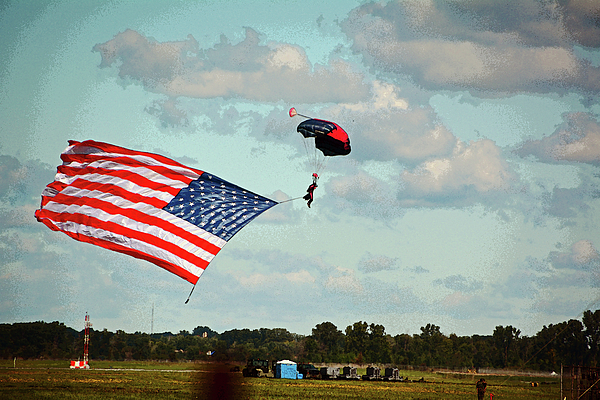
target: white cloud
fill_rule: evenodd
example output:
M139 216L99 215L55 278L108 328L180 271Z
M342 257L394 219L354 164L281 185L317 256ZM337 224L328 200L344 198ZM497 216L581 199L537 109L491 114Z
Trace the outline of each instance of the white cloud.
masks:
M580 240L571 246L570 251L562 253L554 252L550 254L550 259L554 267L558 268L594 270L596 274L600 273L600 254L591 241L587 240Z
M398 88L390 83L378 80L374 80L372 83L372 97L369 102L347 103L339 104L339 107L344 108L352 112L371 113L380 111L407 110L409 106L408 101L405 99L398 97Z
M261 273L254 273L246 275L242 274L234 274L233 276L243 287L250 289L263 289L267 287L272 288L277 287L284 282L295 284L315 284L315 278L306 270L303 269L298 271L285 273L272 272L267 274Z
M537 157L540 161L547 162L552 162L571 161L588 163L596 165L600 164L600 124L594 116L587 113L577 112L564 115L565 122L552 134L540 140L530 141L523 144L517 151L518 155L525 156L530 154Z
M281 203L270 209L261 216L262 217L256 220L265 223L279 223L277 224L286 223L292 221L297 217L298 211L294 209L290 201L291 198L286 194L279 190L278 190L267 197Z
M374 255L369 252L367 252L361 259L358 266L360 270L368 273L396 269L396 265L398 261L398 257L390 257L383 255Z
M129 78L142 83L148 90L174 97L184 96L194 98L237 98L273 102L281 100L299 102L356 102L368 96L368 88L363 82L363 75L357 72L346 62L340 59L331 60L328 66L311 65L303 49L287 44L275 43L261 46L258 33L247 27L245 40L233 46L223 35L220 43L207 50L201 49L199 44L190 34L185 41L160 43L131 30L126 30L107 42L94 46L94 50L102 55L101 68L116 65L120 78Z
M327 290L334 293L344 295L357 296L361 295L366 291L353 270L340 267L337 267L333 274L328 277L324 285Z
M347 209L358 215L362 215L379 220L393 218L402 214L403 212L396 198L397 189L394 185L372 176L364 171L359 170L353 173L348 172L346 175L334 178L329 181L326 190L334 196L334 203L330 205L335 212L339 212Z
M596 13L600 7L576 6L571 1L567 7L553 7L549 4L532 0L522 0L509 5L491 2L454 1L450 3L438 2L391 2L384 5L369 3L357 8L343 24L344 30L353 41L353 50L363 55L375 71L380 70L408 77L417 84L428 89L444 89L473 90L482 94L486 92L561 92L566 88L593 92L599 89L600 70L577 58L572 51L577 39L598 46L598 40L590 40L589 30L599 30L585 13L592 9ZM590 28L586 31L572 21L574 16Z
M442 279L437 279L433 281L433 285L439 285L457 292L468 293L477 291L483 287L484 282L475 280L471 278L467 278L459 274L448 276Z
M425 107L405 108L401 100L391 95L384 101L375 96L367 103L362 103L352 106L346 105L336 106L327 110L340 124L348 120L348 125L343 125L348 132L353 144L352 157L361 160L377 160L381 161L396 160L404 164L414 165L430 158L445 156L450 154L456 145L457 139L438 119L431 107ZM385 107L379 108L378 103L400 103L399 107ZM390 85L385 85L390 94L395 91Z
M514 178L514 174L506 161L503 157L499 148L490 140L485 139L469 143L468 147L460 141L450 157L428 161L412 171L404 171L401 176L405 186L406 194L401 193L402 198L407 195L414 196L441 196L450 194L454 195L466 190L473 190L478 193L483 194L501 191L507 191L511 186L511 182Z
M315 279L309 272L305 270L300 270L302 271L295 272L291 272L284 275L285 279L286 279L290 282L295 283L315 283Z

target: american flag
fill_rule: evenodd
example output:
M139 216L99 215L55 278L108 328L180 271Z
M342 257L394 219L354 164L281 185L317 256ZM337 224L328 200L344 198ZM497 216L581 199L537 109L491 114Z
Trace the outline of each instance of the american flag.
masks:
M204 270L229 239L253 219L278 203L237 186L206 172L190 168L168 158L155 154L130 150L105 143L88 140L83 142L71 141L61 155L64 164L58 166L55 180L43 190L40 209L35 212L36 219L54 230L61 231L79 241L86 242L149 261L195 284Z

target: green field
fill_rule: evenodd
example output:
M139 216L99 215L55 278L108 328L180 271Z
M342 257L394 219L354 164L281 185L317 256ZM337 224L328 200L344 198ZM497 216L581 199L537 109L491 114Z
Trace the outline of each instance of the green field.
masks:
M420 399L476 399L475 384L481 375L407 371L400 371L400 375L408 378L413 382L385 382L322 380L293 380L266 378L243 378L241 373L229 373L230 365L145 362L91 362L92 368L88 370L73 370L68 368L69 361L17 361L17 368L13 368L13 361L1 360L0 365L0 398L15 399L220 399L317 399L321 400L338 399ZM489 393L494 393L494 399L557 399L560 392L559 378L539 378L519 376L496 376L486 375ZM537 382L538 386L532 386L531 382Z

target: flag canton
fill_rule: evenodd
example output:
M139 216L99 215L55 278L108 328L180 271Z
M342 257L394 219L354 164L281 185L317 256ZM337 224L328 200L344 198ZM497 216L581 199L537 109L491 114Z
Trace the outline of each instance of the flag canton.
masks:
M261 213L274 206L277 202L248 191L208 173L203 173L198 179L190 183L188 187L184 188L163 209L168 212L197 226L206 231L227 241L249 222Z

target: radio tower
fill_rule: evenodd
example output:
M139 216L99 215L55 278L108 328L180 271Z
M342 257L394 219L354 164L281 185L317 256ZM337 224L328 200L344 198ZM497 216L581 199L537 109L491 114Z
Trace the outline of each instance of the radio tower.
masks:
M83 361L71 361L70 368L83 369L89 369L89 363L88 365L89 357L89 341L90 343L89 329L93 324L90 322L88 313L86 312L85 318L84 333L84 348Z
M89 329L92 325L89 320L89 316L87 312L86 313L85 318L85 322L84 343L84 352L83 357L84 365L88 366L89 356L89 340L90 342L89 333Z

